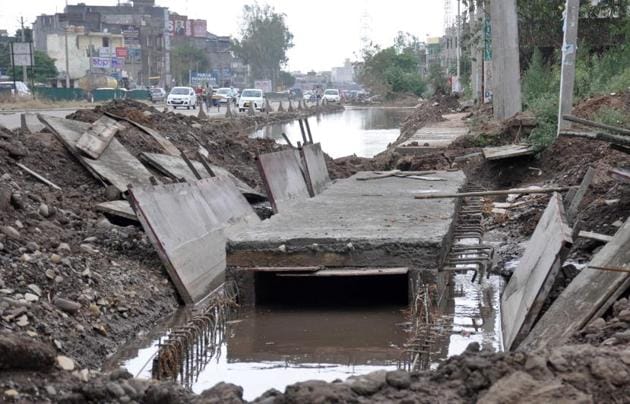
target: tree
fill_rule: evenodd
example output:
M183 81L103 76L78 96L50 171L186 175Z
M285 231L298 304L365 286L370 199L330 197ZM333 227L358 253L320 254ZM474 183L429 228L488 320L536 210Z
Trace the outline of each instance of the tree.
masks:
M276 12L274 8L268 5L262 6L256 4L243 6L243 23L241 29L241 40L233 40L233 50L245 63L250 65L253 79L271 79L274 84L278 83L281 66L285 65L288 61L287 52L293 45L293 34L289 31L285 21L286 14Z
M209 69L209 59L206 53L199 49L187 44L173 48L171 55L171 71L177 82L179 84L189 83L189 71L201 71Z
M47 84L58 76L58 71L54 63L56 61L49 57L45 52L39 51L34 51L34 66L29 71L29 77L35 82ZM10 49L9 45L0 45L0 70L6 74L13 81L13 71L10 59ZM16 68L16 80L22 80L22 72L21 68Z
M377 94L390 98L405 94L413 94L419 97L426 89L426 85L420 76L420 58L421 48L418 39L408 34L399 33L393 46L383 49L377 46L371 46L363 50L363 61L356 65L358 72L357 77L360 84Z
M295 83L296 82L296 78L294 76L289 73L284 71L280 71L279 76L279 82L284 88L288 88L292 87Z

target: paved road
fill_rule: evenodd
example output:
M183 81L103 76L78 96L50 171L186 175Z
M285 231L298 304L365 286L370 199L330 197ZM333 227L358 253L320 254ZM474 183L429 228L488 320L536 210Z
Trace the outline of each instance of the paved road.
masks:
M23 110L7 111L0 110L0 125L12 129L20 127L20 115L25 112L32 112L55 116L58 117L64 117L76 111L76 108L52 108L54 109L36 110L31 110L27 111ZM219 109L213 107L208 111L207 107L203 110L210 116L223 116L226 112L226 106L222 105ZM200 112L198 109L190 110L179 108L173 111L183 115L196 115ZM163 104L153 105L160 111L164 109L165 105ZM271 102L273 110L277 109L279 103L275 101ZM283 101L284 108L288 107L287 103ZM232 108L233 113L237 111L235 108ZM169 110L173 110L171 107Z

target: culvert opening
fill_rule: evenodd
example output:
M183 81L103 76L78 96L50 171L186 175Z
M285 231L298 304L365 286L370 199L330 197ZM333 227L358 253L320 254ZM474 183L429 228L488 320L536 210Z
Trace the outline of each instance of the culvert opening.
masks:
M407 274L385 275L331 276L322 277L312 276L291 276L286 274L270 273L257 273L255 281L256 305L263 306L321 307L376 306L396 305L403 306L408 304L408 295L409 285Z

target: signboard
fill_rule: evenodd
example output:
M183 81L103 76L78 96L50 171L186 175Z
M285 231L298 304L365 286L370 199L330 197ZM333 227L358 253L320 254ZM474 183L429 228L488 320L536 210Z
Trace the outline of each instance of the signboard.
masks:
M182 16L172 14L170 16L168 27L169 34L172 36L186 36L186 28L187 16Z
M207 86L217 87L217 82L216 77L212 73L196 72L191 73L191 86L204 86L209 85Z
M207 35L207 21L205 20L188 20L191 22L192 34L193 37L206 37Z
M124 68L125 63L124 62L125 59L124 58L120 58L114 57L116 58L111 58L111 67L114 69L120 69Z
M11 44L11 62L13 66L34 66L32 43L28 42L15 42Z
M272 92L272 81L270 80L258 80L254 82L254 87L258 89L262 89L264 93L268 93Z
M92 67L97 68L107 69L111 68L111 58L101 57L92 57L91 60Z
M108 47L102 47L100 48L98 53L100 58L107 58L112 56L113 54L112 49Z
M489 61L492 60L492 29L490 17L489 15L486 15L484 21L484 38L483 36L484 45L483 56L485 61Z
M128 57L129 53L127 48L123 47L116 47L115 53L116 57L120 58L124 58Z

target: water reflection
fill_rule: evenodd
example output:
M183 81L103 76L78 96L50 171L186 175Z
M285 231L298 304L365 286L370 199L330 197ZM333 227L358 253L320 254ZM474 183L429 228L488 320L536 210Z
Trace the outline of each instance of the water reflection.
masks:
M371 157L385 150L390 143L397 139L401 122L414 110L407 108L349 108L342 112L333 114L321 115L309 118L309 122L315 142L320 142L324 151L332 157L336 158L355 154L360 157ZM303 141L299 125L296 121L286 124L266 126L252 134L253 137L273 138L279 143L285 144L281 133L285 133L293 144Z

